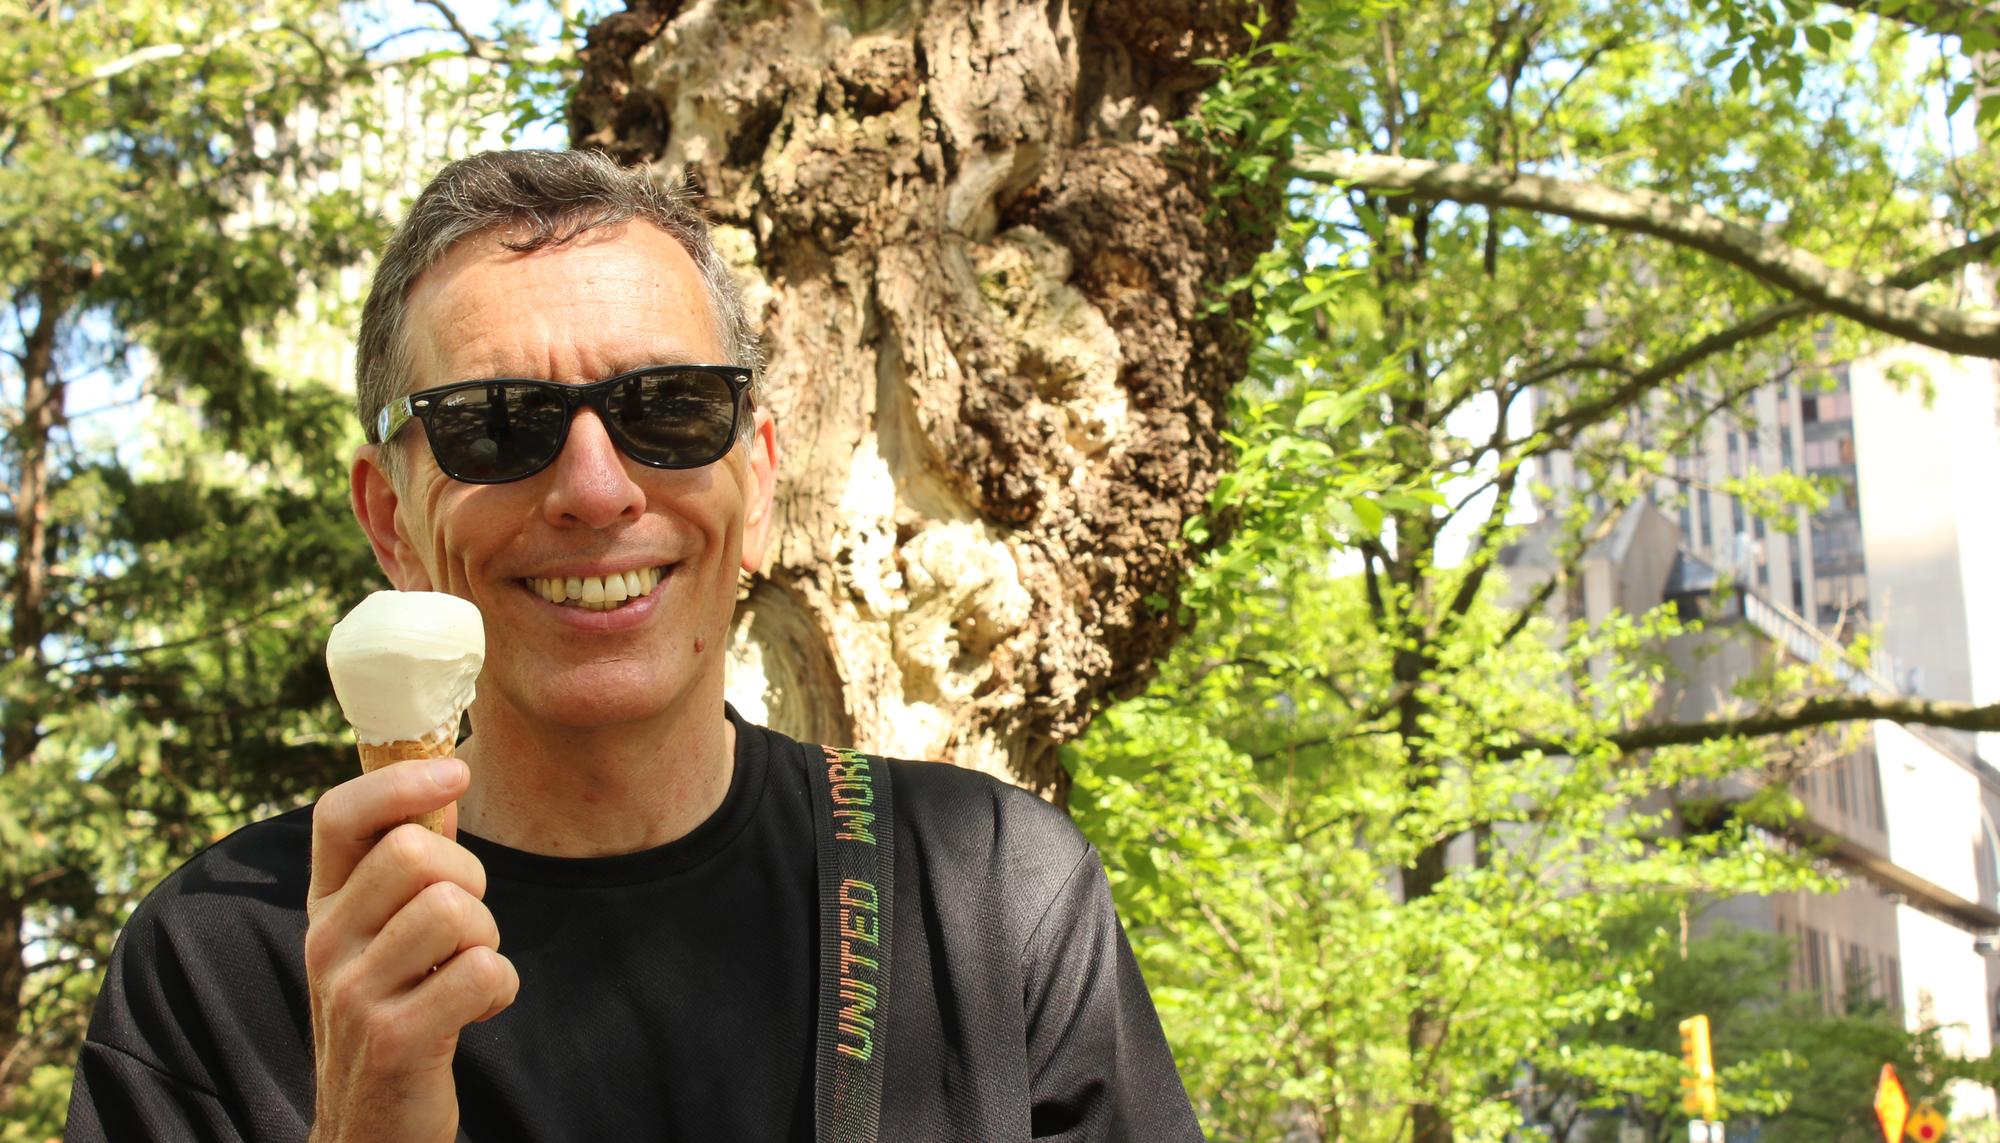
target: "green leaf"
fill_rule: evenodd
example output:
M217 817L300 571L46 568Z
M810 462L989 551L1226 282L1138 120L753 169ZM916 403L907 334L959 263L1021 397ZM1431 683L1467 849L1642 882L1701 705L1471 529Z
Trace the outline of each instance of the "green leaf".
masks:
M1345 425L1365 406L1371 394L1365 389L1344 391L1323 391L1310 396L1301 410L1295 423L1300 430L1317 427L1333 430Z

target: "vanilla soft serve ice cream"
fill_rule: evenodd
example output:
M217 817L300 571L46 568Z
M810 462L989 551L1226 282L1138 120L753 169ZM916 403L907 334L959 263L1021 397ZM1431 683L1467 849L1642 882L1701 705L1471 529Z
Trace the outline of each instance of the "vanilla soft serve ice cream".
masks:
M375 591L333 627L327 648L328 667L340 706L363 745L421 739L448 724L453 727L473 699L485 648L483 620L476 606L454 595L432 592Z
M473 699L485 648L483 617L472 603L444 593L383 591L371 594L331 629L326 658L338 701L356 734L363 772L411 759L447 757L455 750L460 718ZM443 809L413 819L436 832L443 830Z

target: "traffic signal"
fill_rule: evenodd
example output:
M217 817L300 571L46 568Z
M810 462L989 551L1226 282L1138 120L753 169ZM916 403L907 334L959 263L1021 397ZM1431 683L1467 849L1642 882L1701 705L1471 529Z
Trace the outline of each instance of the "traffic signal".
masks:
M1695 1015L1679 1023L1684 1072L1681 1078L1684 1107L1691 1117L1707 1120L1719 1120L1717 1090L1711 1048L1709 1019L1706 1015Z

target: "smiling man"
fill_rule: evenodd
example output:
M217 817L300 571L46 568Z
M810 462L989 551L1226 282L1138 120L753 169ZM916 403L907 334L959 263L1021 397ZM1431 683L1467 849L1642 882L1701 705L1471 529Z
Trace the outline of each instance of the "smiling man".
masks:
M161 883L123 932L77 1067L70 1139L583 1140L904 1140L1181 1140L1201 1138L1092 851L1060 813L1028 794L950 766L882 762L801 744L740 720L724 703L723 654L740 571L760 566L780 454L739 298L698 214L674 191L590 153L507 152L453 163L428 186L385 252L364 312L357 366L359 411L371 437L353 463L353 510L391 584L469 598L483 613L488 652L459 759L403 762L345 782L309 807L238 831ZM895 808L882 885L834 878L829 836L876 845L862 794ZM443 835L400 822L450 803ZM829 835L825 803L846 803L846 828ZM891 949L875 1004L876 939Z

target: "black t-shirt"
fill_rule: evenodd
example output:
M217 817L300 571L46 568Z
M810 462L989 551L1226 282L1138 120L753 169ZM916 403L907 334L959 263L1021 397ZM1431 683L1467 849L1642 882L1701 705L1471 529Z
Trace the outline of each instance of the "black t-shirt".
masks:
M569 859L530 854L462 834L488 873L488 903L522 983L513 1007L462 1032L455 1061L461 1140L811 1140L817 922L811 793L792 740L738 721L736 768L722 806L689 835L653 850L607 858ZM1065 1139L1169 1141L1201 1138L1092 851L1064 815L1026 792L948 765L895 763L897 877L882 1136L885 1141ZM312 1047L303 960L311 807L233 833L164 881L136 911L120 939L77 1066L68 1140L304 1140L313 1112Z

